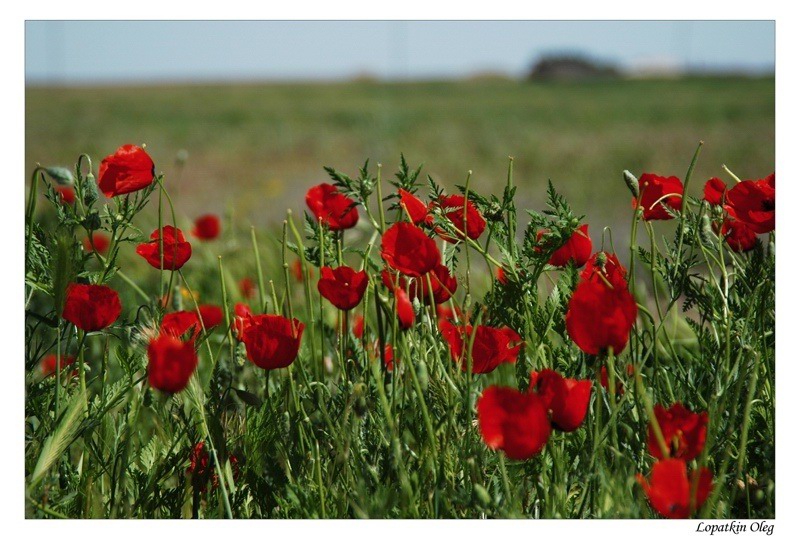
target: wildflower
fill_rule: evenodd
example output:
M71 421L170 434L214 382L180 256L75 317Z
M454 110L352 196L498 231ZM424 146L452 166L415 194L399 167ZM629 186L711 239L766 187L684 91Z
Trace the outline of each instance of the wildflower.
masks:
M214 489L219 486L219 477L210 460L209 454L204 442L200 441L192 449L189 460L189 467L186 473L192 476L192 485L200 488L200 492L206 492L206 483L210 480ZM238 459L235 455L231 454L228 459L230 463L234 479L239 477Z
M382 236L382 257L390 267L408 276L419 277L432 270L441 263L441 255L433 239L429 237L419 228L410 223L404 222L399 222L392 225Z
M723 201L727 190L726 184L720 179L716 177L713 177L706 182L704 186L704 197L703 199L712 205L723 205Z
M231 328L239 341L242 341L244 331L250 326L252 317L253 317L251 309L247 304L241 303L236 303L234 307L234 315Z
M252 279L248 277L243 277L238 283L239 290L242 295L245 299L249 299L254 297L257 287L255 283Z
M342 230L352 228L357 224L359 216L353 200L338 191L334 185L323 183L309 189L306 195L306 203L317 220L321 219L331 230Z
M412 222L416 225L423 223L430 226L433 222L433 216L429 213L428 206L413 194L403 189L399 189L400 202L400 206L405 210Z
M636 302L627 287L624 270L614 255L601 252L603 256L597 254L583 272L581 278L569 302L565 320L568 334L581 350L592 355L597 355L611 347L616 355L620 354L627 344L630 331L636 319L637 313Z
M541 452L548 440L551 432L551 427L546 408L538 394L534 393L522 393L512 388L497 386L490 386L483 391L477 403L477 416L481 434L488 447L495 450L501 450L511 459L522 460L527 459Z
M184 341L167 333L163 333L149 342L147 353L149 360L147 370L149 384L160 391L171 393L181 392L187 385L198 364L198 359L194 348L194 344L190 341Z
M445 230L440 228L436 231L443 239L449 242L456 242L459 240L463 240L465 232L465 217L464 213L465 205L465 197L460 195L452 195L450 196L441 196L435 203L442 211L445 217L452 222L457 231L457 236L453 237ZM471 201L466 200L466 236L474 241L484 232L486 225L486 221L479 211Z
M300 282L304 281L302 262L298 259L295 259L290 267L291 272L296 281Z
M167 334L179 339L187 335L192 342L202 331L199 318L196 312L192 311L180 311L166 314L162 318L160 330L161 334Z
M199 239L204 241L216 239L220 233L220 219L217 215L211 214L207 214L199 217L195 220L193 229L190 233Z
M358 272L347 266L340 266L334 269L325 266L320 268L320 278L317 285L319 293L340 310L347 311L352 309L360 303L368 284L368 276L364 270Z
M757 235L748 224L734 218L728 217L724 219L721 227L714 223L713 228L715 229L719 228L719 233L725 240L731 249L735 252L743 253L751 250L756 247L758 240Z
M169 225L164 227L160 230L156 229L150 236L150 242L139 244L136 249L136 253L142 257L153 267L158 269L161 268L161 253L162 232L163 234L163 268L166 270L178 270L188 261L191 256L192 252L191 244L185 240L183 232L179 229Z
M68 287L62 317L73 324L78 328L86 332L99 331L113 324L119 316L122 308L117 292L106 285L96 285L72 283Z
M110 241L106 234L99 233L92 233L91 240L88 236L83 239L83 246L85 251L90 253L95 251L101 255L104 255L107 251L110 245Z
M680 403L676 403L667 409L657 403L654 407L654 412L671 458L677 458L687 460L691 460L699 456L705 446L708 417L707 412L693 413L687 409ZM648 446L650 454L659 459L663 459L663 454L651 425L648 429Z
M73 187L69 186L56 186L55 189L59 196L60 202L63 204L73 205L75 201L76 196Z
M115 153L104 158L100 164L98 184L101 190L108 198L137 191L149 186L155 178L155 166L151 158L142 147L131 145L122 145Z
M692 472L691 476L687 475L686 461L680 459L665 459L654 464L649 483L640 473L636 477L647 496L652 507L661 515L668 518L687 518L691 515L690 508L699 509L706 500L712 488L712 473L706 468L701 468ZM696 480L694 502L690 502L691 491Z
M432 295L435 304L440 304L450 299L456 291L458 283L457 279L452 275L445 265L440 264L425 275L412 281L410 288L411 295L415 296L422 302L429 303Z
M521 337L509 327L495 328L483 325L479 325L476 329L471 355L472 363L472 373L481 374L489 373L503 363L515 363L521 347ZM443 338L447 342L453 359L461 364L462 371L468 371L468 361L464 356L467 345L472 337L473 327L469 325L455 325L445 319L439 323Z
M575 431L584 421L588 408L591 392L592 382L588 380L579 380L563 377L558 373L548 368L539 372L532 372L530 378L530 388L541 396L542 401L547 409L554 428L566 432Z
M357 339L362 339L364 332L365 321L363 315L357 315L354 321L352 330L353 334Z
M57 354L48 354L40 361L40 369L43 376L47 377L56 373L57 361L60 361L60 369L63 371L75 362L75 357L62 355L59 360ZM72 376L76 376L78 371L72 371Z
M413 306L406 292L399 287L395 287L394 292L399 325L402 330L406 330L413 326L415 320L415 316Z
M508 280L504 270L502 267L498 267L496 271L496 278L498 282L502 285L506 285L508 282Z
M674 176L666 177L646 173L641 176L639 181L641 192L641 205L637 204L637 199L633 198L632 205L635 209L641 206L643 209L643 220L668 220L674 218L664 207L669 207L676 211L680 210L683 191L683 185L680 179Z
M775 228L775 173L763 179L742 181L729 190L726 197L726 209L729 214L749 227L757 234L772 232Z
M583 224L578 228L562 246L553 253L547 263L556 267L564 267L571 263L578 267L584 266L592 253L592 242L588 232L588 224ZM540 230L537 234L537 240L541 239L547 232L546 230Z
M211 304L202 304L198 307L203 324L203 325L207 331L223 323L224 317L224 313L221 307Z
M262 369L269 370L288 367L296 359L305 325L297 319L288 319L280 315L266 314L252 316L249 320L249 325L244 328L241 338L245 345L248 359Z

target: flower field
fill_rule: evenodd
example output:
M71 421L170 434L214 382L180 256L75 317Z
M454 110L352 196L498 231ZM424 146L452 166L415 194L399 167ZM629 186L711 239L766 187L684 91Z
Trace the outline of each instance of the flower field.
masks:
M775 333L775 177L766 169L762 178L692 176L703 147L700 143L681 177L624 171L609 189L630 202L626 228L607 227L621 218L587 222L551 184L537 209L517 206L513 159L508 160L505 185L493 192L471 188L471 173L451 192L402 155L396 171L368 162L349 175L327 166L328 181L309 188L276 230L243 229L215 213L186 218L176 213L169 177L159 172L146 147L125 144L95 163L94 155L80 155L73 169L36 166L31 179L25 217L26 515L34 518L769 518L775 515ZM688 185L703 182L703 197L689 196ZM590 239L589 230L602 230L600 245Z

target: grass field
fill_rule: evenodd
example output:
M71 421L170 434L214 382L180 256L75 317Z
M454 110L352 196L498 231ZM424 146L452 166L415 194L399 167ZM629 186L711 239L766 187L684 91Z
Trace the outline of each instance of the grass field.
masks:
M424 170L448 187L463 181L469 169L474 171L472 186L480 192L497 191L504 181L508 155L514 155L520 207L541 208L547 179L552 179L578 212L610 225L609 214L622 213L620 220L627 222L631 205L620 179L624 167L636 174L646 171L683 177L698 140L706 142L691 192L698 193L703 180L719 173L723 162L744 178L764 177L774 169L774 79L625 80L579 84L567 83L535 84L520 81L490 80L395 84L356 82L333 84L301 84L77 88L28 88L26 106L26 166L31 171L36 162L69 164L83 151L99 159L124 143L144 143L176 195L179 211L190 217L206 211L221 212L233 206L241 220L259 224L282 219L286 206L300 211L306 189L325 179L324 164L352 174L367 158L384 164L385 172L395 173L401 150L412 163L428 163ZM180 180L174 175L174 157L181 148L189 152L190 157Z

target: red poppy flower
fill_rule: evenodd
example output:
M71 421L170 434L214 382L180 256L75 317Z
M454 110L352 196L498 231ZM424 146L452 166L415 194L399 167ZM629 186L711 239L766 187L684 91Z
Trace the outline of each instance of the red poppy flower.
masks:
M725 239L727 243L734 252L746 252L752 250L756 245L758 241L757 235L749 225L733 218L725 218L719 232ZM715 230L719 227L715 222L713 226Z
M195 220L193 229L191 234L201 240L211 240L215 239L219 236L221 227L219 216L212 214L208 214L199 217Z
M410 223L404 222L394 223L382 236L382 257L390 267L408 276L417 277L421 276L433 269L441 263L441 255L433 239L429 237L419 228Z
M365 321L363 315L357 315L354 321L352 330L354 336L358 339L362 339L364 332Z
M522 393L512 388L497 386L491 386L483 391L477 403L477 416L481 434L488 447L495 450L502 450L509 458L519 460L527 459L541 452L550 436L551 427L546 408L538 394L532 393Z
M162 334L167 334L179 339L188 334L190 340L194 340L202 331L201 325L196 312L192 311L180 311L166 314L165 314L162 320L160 330Z
M56 369L58 358L56 354L50 354L41 359L40 366L40 370L44 377L47 377L56 373ZM60 359L60 368L63 374L65 369L75 363L75 357L62 355ZM78 371L72 371L72 376L77 375Z
M193 486L200 485L202 493L206 491L206 484L209 480L212 484L212 488L218 487L219 483L219 477L210 459L208 450L205 447L205 443L201 441L194 446L190 455L189 466L186 473L196 477L197 481L193 480ZM238 458L231 453L229 460L231 467L234 480L238 479L240 472L238 466Z
M645 173L639 180L641 203L644 220L668 220L673 218L664 207L667 206L676 211L680 211L683 192L683 185L680 179L674 176L666 177ZM633 209L637 208L637 199L633 198L632 203Z
M105 234L94 232L92 236L91 242L88 236L83 239L84 250L90 253L95 251L102 255L106 253L110 244L109 238Z
M304 280L302 263L299 259L295 259L292 264L290 268L292 274L296 281L301 282Z
M571 262L577 267L583 267L592 254L592 242L588 232L588 224L583 224L578 228L566 242L566 243L553 253L548 261L549 264L556 267L565 267ZM541 229L537 234L537 240L542 238L547 232Z
M112 197L137 191L149 186L155 178L155 166L151 158L143 148L133 145L122 145L115 153L104 158L100 164L98 182L99 187L106 197Z
M306 203L317 220L321 219L332 230L342 230L352 228L357 224L359 216L353 200L338 191L334 185L323 183L309 189L306 195Z
M530 387L539 394L548 411L554 427L559 430L569 432L576 430L584 421L588 408L591 392L592 382L588 380L579 380L563 377L558 373L548 368L540 372L532 371L530 378Z
M248 358L257 366L265 370L269 370L288 367L296 359L305 325L297 319L288 319L280 315L262 314L250 317L249 325L243 330L242 339L246 348Z
M707 412L693 413L679 403L675 403L668 410L657 403L654 407L654 412L669 452L669 457L687 460L691 460L699 456L705 446L708 417ZM662 459L663 455L651 425L648 429L648 446L650 454L658 459Z
M411 193L403 189L399 189L400 201L400 205L406 211L412 222L417 225L424 223L430 226L433 222L433 216L429 214L428 207L421 200Z
M319 293L340 310L347 311L352 309L360 303L368 284L368 276L364 270L358 272L347 266L341 266L334 269L325 266L320 268L320 278L317 285Z
M239 290L241 294L245 299L249 299L254 297L257 289L255 282L249 277L243 277L238 283Z
M242 303L236 303L234 307L234 316L231 328L238 340L242 341L242 338L245 330L250 326L253 315L249 305Z
M602 268L595 264L587 266L568 304L568 309L565 320L568 334L581 350L588 354L597 355L612 347L615 354L619 355L627 344L630 331L637 317L637 308L635 300L628 290L624 275L624 270L613 255L607 253Z
M463 240L465 219L464 215L465 201L464 196L458 195L453 195L449 196L441 196L435 204L443 211L445 217L452 222L458 232L456 237L451 236L445 229L437 229L437 233L445 240L452 243ZM466 236L473 240L477 239L483 232L486 226L486 221L478 210L471 201L466 201L466 208L467 212L466 219Z
M706 467L692 472L691 476L687 475L687 469L685 461L681 459L667 459L656 462L653 466L649 483L640 473L636 477L647 496L652 507L661 515L668 518L688 518L690 514L690 497L693 483L696 479L696 491L693 504L695 510L699 509L706 500L712 490L712 474Z
M627 271L615 255L603 251L599 251L591 256L580 275L580 280L594 280L601 279L600 275L614 286L627 286Z
M73 187L69 186L56 186L55 189L59 196L60 201L63 205L65 203L73 206L76 197Z
M149 384L159 390L169 393L177 393L184 389L187 385L198 364L198 359L192 342L182 340L169 334L162 334L150 341L147 350L149 360L147 370Z
M399 273L390 271L386 269L381 269L381 280L384 286L391 291L394 291L395 287L399 287L405 290L408 286L408 279Z
M62 317L80 329L89 332L101 330L113 324L119 316L122 308L117 292L108 286L71 283L68 287Z
M180 229L169 226L163 226L163 254L164 270L179 270L191 257L192 251L191 244L185 240L184 234ZM154 268L161 268L161 230L156 229L150 236L150 242L139 244L136 249L136 253L145 259Z
M723 205L723 200L727 190L727 185L720 179L716 177L713 177L705 183L704 190L704 200L713 205Z
M394 291L398 320L400 328L403 330L409 329L415 323L415 316L413 306L405 290L398 287L395 287Z
M481 374L489 373L503 363L515 363L521 347L521 337L509 327L495 328L483 325L478 325L474 340L472 350L472 373ZM467 371L468 367L467 360L464 356L467 344L472 336L473 327L469 325L455 325L445 319L439 323L439 327L445 340L448 344L453 359L460 363L463 371Z
M763 179L742 181L729 190L726 197L727 204L726 209L729 214L738 220L748 225L757 234L772 232L775 228L775 173Z
M504 269L502 267L498 267L496 271L496 277L498 282L502 285L506 285L508 282Z
M203 324L206 330L210 330L215 327L222 324L224 317L224 313L222 308L216 305L208 304L199 305L199 309Z
M410 288L411 294L416 296L421 302L430 303L431 294L435 304L440 304L449 300L456 291L458 283L457 279L452 275L445 265L440 264L424 276L413 280ZM430 278L430 287L428 284L428 278Z

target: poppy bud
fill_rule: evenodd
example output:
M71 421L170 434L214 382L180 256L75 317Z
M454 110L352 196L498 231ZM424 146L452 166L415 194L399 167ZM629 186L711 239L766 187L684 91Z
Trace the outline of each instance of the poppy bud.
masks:
M492 504L492 500L490 495L486 489L481 485L477 483L473 485L473 489L475 496L475 498L482 507L487 507Z
M83 184L83 200L86 205L90 205L94 203L99 197L97 185L94 175L90 172L86 177L86 179Z
M92 211L84 217L83 223L84 227L91 231L95 231L101 228L102 223L99 215L97 211Z
M45 168L44 171L58 184L62 186L70 186L74 184L74 178L71 172L68 168L55 166Z
M701 230L700 237L703 244L707 247L711 248L715 243L715 235L712 228L709 216L704 214L701 220Z
M623 178L627 186L631 192L634 198L638 198L640 193L639 188L639 183L638 179L630 172L627 170L623 170Z

